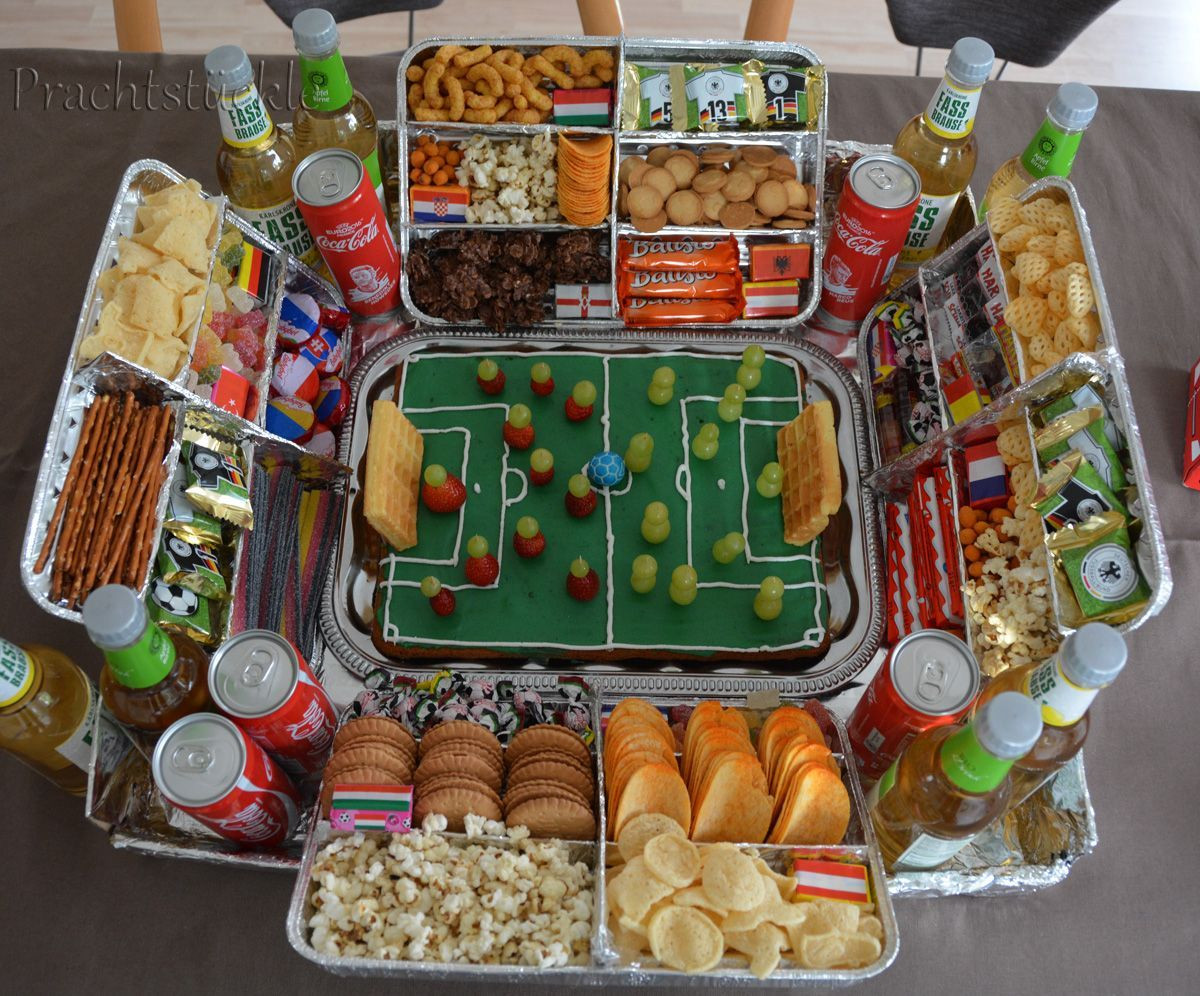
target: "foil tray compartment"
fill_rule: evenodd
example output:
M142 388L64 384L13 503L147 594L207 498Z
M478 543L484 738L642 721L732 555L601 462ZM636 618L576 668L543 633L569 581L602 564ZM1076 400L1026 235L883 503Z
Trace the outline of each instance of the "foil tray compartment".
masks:
M658 129L626 131L618 127L626 63L634 60L712 63L715 59L729 64L756 58L767 64L778 63L807 67L823 65L815 53L806 47L791 43L714 40L631 39L610 37L557 37L504 38L502 44L531 54L551 45L566 44L578 49L609 49L614 53L613 110L610 126L564 126L549 122L531 125L510 123L474 124L467 122L417 122L409 119L407 69L429 50L451 43L469 48L497 42L495 38L443 37L424 40L409 48L397 69L397 163L407 163L410 136L428 131L445 137L463 140L474 134L484 134L498 141L560 131L613 137L614 154L609 215L597 229L608 228L615 309L617 240L631 228L616 217L616 174L622 146L651 143L755 145L784 144L795 161L812 170L811 180L817 187L816 217L800 240L813 245L812 274L798 316L782 320L738 319L723 325L698 323L681 328L697 330L757 330L761 333L794 332L815 311L820 293L820 263L824 242L822 233L823 167L828 108L828 79L820 85L818 124L814 130L767 128L753 130L727 129L711 132ZM397 242L405 258L413 241L442 228L465 227L498 232L508 230L576 231L577 227L564 222L532 225L419 225L410 221L407 170L398 170ZM531 328L540 334L558 328L613 330L624 326L619 316L608 319L547 319ZM460 324L429 315L414 306L406 273L402 270L401 289L405 310L423 324L436 327ZM725 228L668 229L664 233L681 232L712 238L731 234ZM746 231L760 237L777 231L770 227ZM779 231L781 240L798 233ZM471 322L470 327L484 328L481 322Z
M794 673L780 673L778 661L772 671L731 660L707 667L703 659L657 662L636 660L587 662L547 660L479 661L458 665L465 670L515 669L585 674L589 680L603 680L605 690L630 694L674 691L686 686L697 694L740 694L765 687L796 695L826 694L854 678L872 659L882 636L883 574L877 507L860 485L871 467L861 394L848 371L820 348L806 343L780 342L768 347L802 364L808 370L810 387L815 387L843 413L838 426L839 449L843 463L847 545L839 552L840 571L828 571L833 639L824 657ZM340 453L341 461L354 469L345 504L342 532L322 604L322 627L329 650L347 670L361 677L378 666L401 672L429 673L440 666L436 661L392 661L373 646L370 633L374 579L362 564L360 526L355 520L356 497L361 491L368 407L409 352L425 347L470 350L562 348L587 345L617 351L691 348L714 352L734 352L761 339L754 336L678 331L654 334L626 332L616 341L602 332L583 333L564 329L552 339L499 339L491 333L469 328L457 330L419 332L381 345L358 366L352 382L353 407L347 417Z

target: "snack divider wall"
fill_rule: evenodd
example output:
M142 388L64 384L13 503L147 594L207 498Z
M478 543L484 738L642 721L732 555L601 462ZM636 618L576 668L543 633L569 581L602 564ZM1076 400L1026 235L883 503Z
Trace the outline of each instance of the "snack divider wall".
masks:
M622 328L617 291L617 248L621 238L666 236L720 239L737 236L743 272L750 261L747 239L801 244L811 246L811 274L800 291L799 314L784 319L736 319L724 326L700 322L680 327L681 331L720 328L777 332L794 329L815 311L820 291L823 168L828 96L821 65L815 54L803 46L785 43L669 40L630 40L623 38L560 38L504 38L504 46L528 55L551 45L568 45L581 50L610 49L614 57L613 96L610 125L603 127L552 124L480 123L414 120L409 111L407 71L441 46L460 45L470 49L489 43L485 38L433 38L411 48L402 59L397 72L398 202L397 241L406 260L413 245L443 230L571 232L607 230L613 309L612 318L547 318L531 327L536 333L550 328L608 330ZM560 222L520 224L414 223L406 167L411 147L419 134L463 141L477 134L499 141L568 133L584 137L611 135L613 142L609 211L605 220L587 229ZM617 174L622 158L644 146L667 144L697 149L716 144L739 148L770 145L783 148L801 172L800 179L816 187L815 217L805 229L777 230L771 228L727 229L714 223L704 226L667 226L649 236L618 216ZM812 67L818 71L809 96L817 102L813 129L770 128L679 131L662 128L622 130L620 116L625 96L627 66L639 62L740 63L752 59L801 69ZM405 308L425 325L455 324L424 312L415 303L407 271L400 276Z

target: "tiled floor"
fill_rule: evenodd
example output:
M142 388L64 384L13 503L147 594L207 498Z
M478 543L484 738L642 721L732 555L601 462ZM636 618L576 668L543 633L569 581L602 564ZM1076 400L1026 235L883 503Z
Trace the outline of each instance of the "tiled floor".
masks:
M1121 0L1080 36L1056 63L1039 70L1010 65L1003 78L1057 82L1072 79L1097 84L1200 90L1200 4L1193 0ZM831 69L867 73L913 73L916 51L895 42L882 0L797 0L789 37L814 49ZM237 43L257 54L291 52L290 33L261 0L158 0L164 45L169 52L203 52L221 43ZM581 29L574 3L557 0L447 0L439 8L416 15L417 38L447 35L575 34ZM114 48L115 38L111 0L0 0L3 45L14 47ZM747 4L701 0L626 0L624 11L627 34L645 37L740 38ZM342 28L344 52L363 55L405 48L407 41L407 15L390 13L347 23ZM923 75L940 75L945 52L930 50L924 60Z

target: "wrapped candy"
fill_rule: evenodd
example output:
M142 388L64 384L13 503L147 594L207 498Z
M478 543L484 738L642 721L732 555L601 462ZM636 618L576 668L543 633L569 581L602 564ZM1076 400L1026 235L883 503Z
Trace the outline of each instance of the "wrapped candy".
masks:
M285 348L297 349L309 340L317 333L321 322L321 309L310 294L288 292L284 296L277 325L278 340Z
M329 330L321 329L299 347L298 355L308 360L317 370L321 376L336 374L341 370L343 363L343 353L340 336Z
M312 435L315 418L311 407L307 402L293 396L281 396L269 400L266 416L266 425L267 431L282 438L301 444L305 443Z
M320 380L317 396L314 406L316 417L323 423L331 427L337 426L342 422L350 407L350 389L348 384L341 376L327 376Z
M271 381L271 394L278 396L292 396L310 404L316 401L320 384L320 378L314 364L304 356L292 353L285 353L277 360Z

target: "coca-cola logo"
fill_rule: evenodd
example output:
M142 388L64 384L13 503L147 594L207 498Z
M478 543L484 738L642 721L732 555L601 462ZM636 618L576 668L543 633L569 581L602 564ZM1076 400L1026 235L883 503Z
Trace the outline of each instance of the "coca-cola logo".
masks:
M855 219L846 219L839 216L835 221L835 234L845 247L861 255L870 256L881 256L885 245L885 240L872 237Z
M716 247L717 242L713 240L705 241L690 240L672 241L660 241L634 240L631 257L638 258L648 255L678 252L688 254L707 251Z
M226 834L235 838L250 841L263 841L276 836L286 826L256 800L228 818L217 820L218 825Z
M363 248L375 239L379 233L377 219L373 217L362 223L342 223L331 228L328 232L317 235L315 240L322 251L328 251L338 253L353 252Z
M635 289L657 284L694 284L714 279L718 275L713 273L671 272L651 271L635 271L632 278L631 287Z
M287 726L286 733L293 740L310 742L314 750L323 750L331 741L331 726L321 703L315 699L311 699L305 708L304 712L298 721Z

